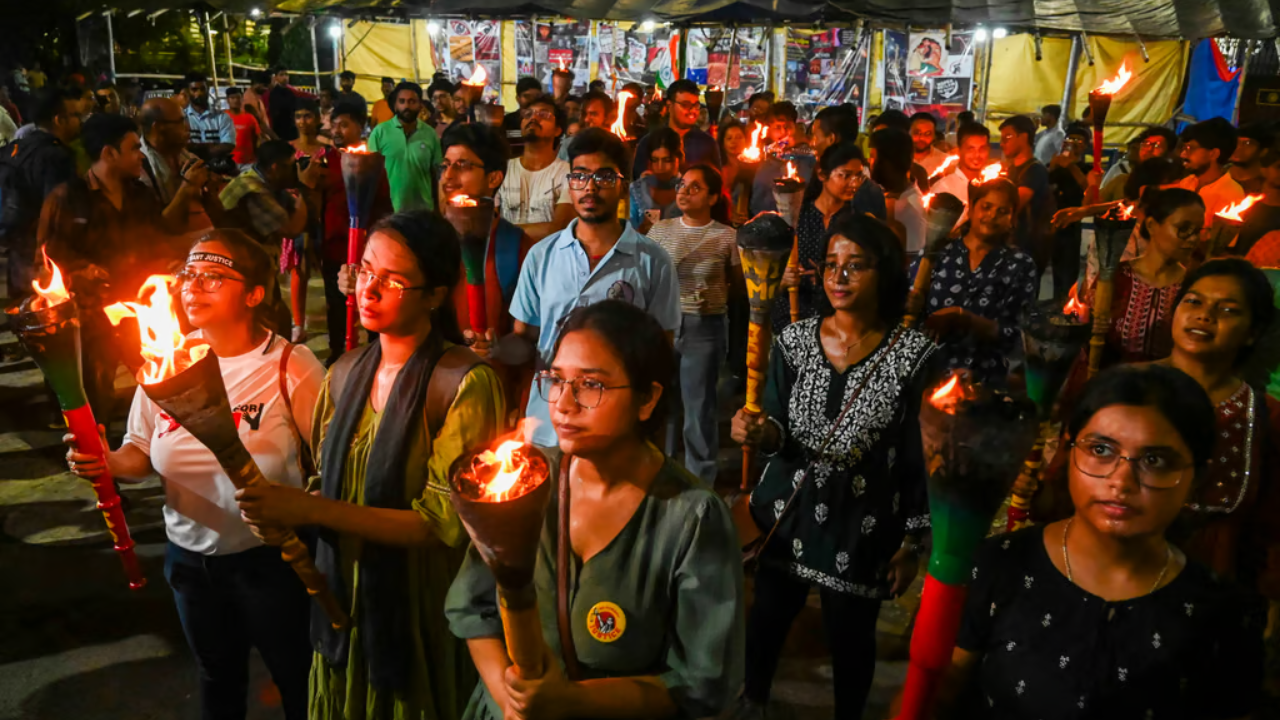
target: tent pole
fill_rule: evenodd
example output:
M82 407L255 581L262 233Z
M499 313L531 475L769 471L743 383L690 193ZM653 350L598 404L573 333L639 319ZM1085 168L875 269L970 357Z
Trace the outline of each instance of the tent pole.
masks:
M108 44L109 71L113 83L116 78L116 70L114 48L114 37L112 16L113 11L109 10L104 13L106 20L106 25Z
M235 85L234 72L234 64L229 27L226 14L223 15L224 35L224 42L228 65L228 83L229 87Z
M1245 46L1243 52L1244 57L1240 65L1239 76L1239 80L1233 113L1232 123L1238 127L1240 119L1240 107L1243 96L1243 92L1247 78L1249 62L1252 56L1251 47L1252 41L1245 41Z
M1072 37L1072 45L1069 58L1069 63L1061 101L1062 117L1071 117L1071 100L1073 99L1078 69L1081 39L1077 35Z
M313 17L309 23L310 29L311 51L313 63L313 74L317 96L321 90L320 70L319 72L316 33L316 25L320 22L318 18Z
M994 38L987 36L986 45L982 86L982 97L981 122L986 123L988 114L990 79L993 61Z
M210 73L215 99L219 88L219 82L216 65L216 58L211 25L207 11L202 13L203 24L202 23L209 56L210 66Z
M420 83L421 79L419 73L419 52L416 29L415 20L410 17L409 21L410 39L411 57L413 65L413 76L415 83ZM479 61L474 56L474 40L473 43L473 64Z

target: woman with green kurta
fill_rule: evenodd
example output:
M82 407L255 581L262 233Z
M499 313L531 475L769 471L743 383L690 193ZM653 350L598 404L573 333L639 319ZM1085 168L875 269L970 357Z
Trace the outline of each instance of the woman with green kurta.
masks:
M462 713L476 676L464 645L451 636L443 612L445 594L464 558L467 536L450 501L447 474L451 463L465 452L489 445L499 432L504 406L497 375L464 347L448 297L459 276L460 254L456 232L436 213L417 211L387 217L371 231L358 272L357 295L362 326L378 334L378 342L342 357L329 374L317 404L313 446L319 448L320 473L307 492L277 486L238 494L244 518L251 523L320 527L316 563L352 616L350 630L336 632L313 606L312 642L316 649L310 679L310 717L314 720L451 720Z
M508 658L492 575L473 547L446 600L446 612L453 634L466 640L482 680L464 717L469 719L530 718L690 718L715 716L732 700L742 680L744 604L740 552L727 508L714 493L651 442L663 426L668 402L665 389L675 371L671 343L655 319L626 302L607 300L574 311L562 327L550 369L539 376L538 390L549 404L560 447L550 454L552 497L542 529L534 582L548 655L543 678L522 678ZM566 592L569 643L562 643L558 620L557 541L569 542ZM560 464L568 462L567 538L558 538ZM568 677L565 668L577 666L577 677Z

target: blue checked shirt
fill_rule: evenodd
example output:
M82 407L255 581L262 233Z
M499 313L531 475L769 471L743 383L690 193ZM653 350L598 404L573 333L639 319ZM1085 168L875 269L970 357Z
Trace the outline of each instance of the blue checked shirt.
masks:
M229 115L220 110L214 109L211 104L209 109L203 112L198 111L194 106L189 106L186 111L190 134L190 142L197 144L217 144L222 143L234 145L236 140L234 124Z

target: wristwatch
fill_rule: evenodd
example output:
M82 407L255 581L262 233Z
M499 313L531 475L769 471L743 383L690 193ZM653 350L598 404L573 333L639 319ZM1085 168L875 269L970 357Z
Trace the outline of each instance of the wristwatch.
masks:
M923 556L926 548L925 545L922 541L913 542L908 538L904 538L902 548L908 550L917 557Z

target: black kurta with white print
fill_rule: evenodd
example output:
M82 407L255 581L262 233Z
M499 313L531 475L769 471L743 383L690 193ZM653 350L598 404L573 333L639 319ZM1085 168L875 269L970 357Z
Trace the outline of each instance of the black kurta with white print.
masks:
M763 409L785 429L785 444L767 463L760 483L751 496L751 508L757 523L767 530L776 520L807 468L810 473L791 508L786 513L761 560L797 577L843 593L872 598L889 597L883 571L908 530L921 531L930 526L921 441L917 418L925 380L923 369L935 346L924 334L903 327L890 331L873 352L841 373L836 371L822 350L819 334L820 317L791 324L774 343ZM825 452L818 453L833 424L857 387L866 383Z
M980 342L970 335L944 339L939 353L949 369L969 369L980 382L1002 384L1009 368L1008 358L1017 356L1021 347L1019 315L1038 298L1038 276L1035 264L1030 256L1013 247L1001 245L992 249L974 271L970 266L970 253L962 238L945 245L934 262L924 310L926 316L948 307L958 307L997 323L998 333L995 343ZM919 260L911 266L910 277L914 278Z
M982 657L976 676L975 707L961 717L1040 719L1114 718L1118 720L1235 718L1247 715L1256 704L1262 679L1264 609L1247 595L1216 580L1206 569L1192 562L1157 592L1127 601L1108 602L1081 589L1066 578L1050 560L1044 541L1045 527L1035 527L989 539L979 551L957 645ZM1060 547L1060 537L1054 536L1050 545Z

